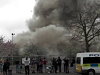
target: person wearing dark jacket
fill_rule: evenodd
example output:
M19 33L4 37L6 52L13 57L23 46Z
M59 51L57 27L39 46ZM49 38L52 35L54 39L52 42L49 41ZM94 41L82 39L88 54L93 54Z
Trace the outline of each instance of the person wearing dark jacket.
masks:
M17 73L21 72L19 70L20 65L20 61L16 61L15 64L16 62L16 73Z
M55 58L52 59L52 64L53 70L56 74L57 72L57 59Z
M58 57L57 62L58 67L59 71L60 73L61 71L61 67L62 61L60 57Z
M66 56L63 60L64 62L64 72L69 73L69 59L66 59Z
M10 62L7 60L4 61L3 70L3 75L7 75L8 73L8 71L10 66Z

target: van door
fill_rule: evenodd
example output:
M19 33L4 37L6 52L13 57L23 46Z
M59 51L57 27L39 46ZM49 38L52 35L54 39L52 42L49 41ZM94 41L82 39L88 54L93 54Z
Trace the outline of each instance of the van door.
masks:
M81 57L77 57L76 60L76 72L80 72L78 73L82 72L81 60Z

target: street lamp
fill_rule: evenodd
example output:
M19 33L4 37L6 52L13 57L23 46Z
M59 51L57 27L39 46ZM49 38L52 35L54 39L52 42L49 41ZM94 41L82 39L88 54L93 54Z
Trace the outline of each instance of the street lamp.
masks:
M12 47L13 45L13 38L15 34L15 33L10 34L12 35ZM13 64L13 46L12 48L12 66Z
M13 37L15 34L16 33L12 33L12 45L13 43Z

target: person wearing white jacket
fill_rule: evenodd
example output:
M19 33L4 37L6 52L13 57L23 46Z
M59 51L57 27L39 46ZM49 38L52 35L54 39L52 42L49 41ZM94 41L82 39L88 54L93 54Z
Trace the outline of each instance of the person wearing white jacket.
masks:
M23 62L24 66L25 64L25 75L29 75L29 70L30 60L27 56Z

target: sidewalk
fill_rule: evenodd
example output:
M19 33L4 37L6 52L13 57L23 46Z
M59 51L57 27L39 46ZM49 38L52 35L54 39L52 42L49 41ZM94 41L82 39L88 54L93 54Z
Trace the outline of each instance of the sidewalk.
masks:
M56 75L77 75L75 72L75 67L71 67L70 66L69 71L71 73L67 74L62 71L62 73L56 73L58 74L52 73L34 73L32 74L30 70L30 75L51 75L49 74ZM11 68L10 68L12 71L12 75L25 75L24 68L23 69L22 73L16 73L16 69L15 66L11 66ZM4 75L2 74L0 73L0 75Z

